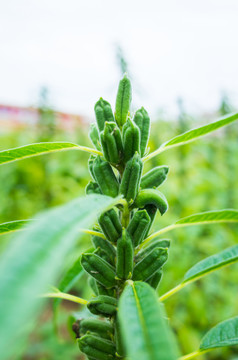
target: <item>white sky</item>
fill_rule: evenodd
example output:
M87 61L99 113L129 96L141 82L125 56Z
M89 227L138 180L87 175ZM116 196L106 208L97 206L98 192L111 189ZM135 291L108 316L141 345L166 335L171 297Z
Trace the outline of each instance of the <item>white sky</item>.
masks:
M116 90L120 74L115 55L115 43L120 44L128 61L135 91L134 102L136 106L145 106L152 115L160 108L165 108L169 112L174 112L176 108L176 100L179 95L184 98L187 109L195 112L215 110L218 105L222 91L226 91L235 105L238 106L238 0L117 0L0 0L0 103L24 105L36 104L39 90L42 85L46 85L50 91L52 103L56 109L92 116L94 104L100 96L110 101L114 106Z

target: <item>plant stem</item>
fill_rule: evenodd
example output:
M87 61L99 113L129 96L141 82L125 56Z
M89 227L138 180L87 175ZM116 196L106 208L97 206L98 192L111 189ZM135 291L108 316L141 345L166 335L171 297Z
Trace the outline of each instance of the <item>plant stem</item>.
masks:
M87 300L65 293L59 291L59 292L52 293L48 293L41 295L41 297L58 298L71 301L77 303L86 305L88 302Z
M192 353L186 355L179 358L179 360L188 360L200 355L201 355L211 350L212 349L207 349L202 351L198 350Z
M142 158L143 163L144 162L152 158L165 150L166 150L165 148L161 146L161 147L153 152Z
M157 231L158 232L153 233L142 242L138 248L137 252L146 244L151 240L158 236L175 228L176 227L178 227L178 225L177 225L171 224L173 225L170 225Z
M173 288L159 298L160 301L164 301L165 300L174 294L179 291L186 286L189 282L184 283L186 282L182 283Z
M103 156L103 153L95 149L79 145L78 144L76 149L78 148L80 150L93 154Z
M89 234L95 236L102 237L100 238L106 239L105 235L102 233L97 231L86 229L80 229L80 231L86 233L84 234Z

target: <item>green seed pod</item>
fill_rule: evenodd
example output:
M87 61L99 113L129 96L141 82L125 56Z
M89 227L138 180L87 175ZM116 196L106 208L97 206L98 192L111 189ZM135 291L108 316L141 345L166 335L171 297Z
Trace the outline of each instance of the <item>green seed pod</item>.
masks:
M127 163L124 171L119 189L119 192L124 195L124 196L128 202L134 201L137 195L139 190L140 182L143 166L140 156L137 152L135 154L132 159L130 159Z
M140 185L142 189L149 188L156 188L159 186L166 180L169 169L169 167L167 166L158 166L153 169L145 174L142 178L141 180L141 184Z
M126 74L125 74L119 84L116 100L115 114L116 122L121 129L123 125L126 121L130 107L132 96L131 83L129 79Z
M99 185L95 182L90 181L87 185L85 190L87 195L94 194L102 194L101 189L100 191Z
M95 105L94 109L96 117L98 128L100 132L103 131L105 122L115 122L111 106L107 101L105 101L101 97Z
M112 360L116 359L115 354L116 349L114 343L110 341L91 334L88 334L78 339L79 349L89 357L93 359L102 360Z
M122 228L121 223L117 214L115 210L111 209L100 216L98 220L100 226L107 239L113 243L115 243L121 235L122 231Z
M145 281L151 277L156 272L162 267L167 260L168 256L168 251L167 249L159 248L154 248L148 255L135 265L133 273L133 280L136 281Z
M146 281L150 286L156 290L162 278L163 273L162 270L157 271L151 278L150 278Z
M97 236L93 236L92 239L93 244L96 249L99 248L105 251L105 252L108 256L109 259L110 257L110 263L115 264L116 254L116 250L114 246L108 241L102 238Z
M135 260L138 262L140 261L152 251L153 249L158 248L169 248L170 246L170 240L164 239L157 239L157 240L149 242L149 244L143 248L142 249L136 256Z
M127 229L129 234L131 235L133 241L134 247L136 247L141 243L144 238L146 234L151 221L149 216L146 211L147 210L140 210L136 212L135 212L129 224Z
M115 123L113 122L106 122L104 127L104 131L100 134L101 143L104 156L107 161L114 165L116 165L120 163L123 153L123 148L121 134L119 129Z
M99 296L92 300L87 304L87 306L91 313L97 315L108 316L108 317L112 316L116 313L117 309L117 299L116 299L113 297L108 296L104 295L99 295Z
M93 253L97 255L101 258L107 262L113 267L115 267L115 260L113 263L107 253L102 249L101 248L97 248Z
M115 197L118 195L119 188L119 184L115 175L109 163L103 160L102 160L99 155L95 160L93 166L93 171L95 178L95 179L98 184L100 189L103 194L108 196Z
M134 203L134 207L140 208L144 208L147 205L153 205L157 207L160 212L161 216L162 215L166 212L168 208L168 204L166 199L164 195L160 192L158 190L152 189L143 189L145 190L140 190L136 198Z
M106 321L100 320L93 318L87 318L89 319L84 319L80 321L79 330L80 328L80 336L82 336L89 332L99 336L105 339L112 340L114 330L113 325Z
M157 212L157 207L153 205L149 204L151 205L146 205L144 209L145 209L150 218L150 222L147 232L145 236L145 239L148 235L148 234L150 231L155 219Z
M95 123L91 124L90 127L89 136L91 141L97 150L101 151L101 148L99 139L99 135L97 127Z
M94 155L90 155L88 162L88 167L91 177L95 180L94 174L93 170L94 162L96 158Z
M116 269L116 273L118 278L124 280L126 280L131 277L133 268L133 261L134 253L133 249L132 240L128 232L124 229L123 230L122 235L117 242L117 250Z
M149 137L150 129L150 119L148 114L146 110L142 107L141 109L137 110L134 116L134 120L135 124L139 127L140 131L140 144L141 156L144 156L147 146Z
M116 290L115 288L111 288L109 289L105 287L98 282L96 282L97 287L98 291L98 295L105 295L113 297L116 297Z
M92 277L89 277L88 279L88 283L91 288L96 296L100 294L99 293L96 280Z
M140 153L140 131L137 125L136 125L129 117L123 127L122 134L123 141L124 155L124 161L126 162L131 159L136 152Z
M115 275L116 277L115 271L111 265L104 260L99 257L98 255L89 253L84 253L81 258L81 263L85 271L103 285L107 288L110 288L116 285L116 284Z
M115 319L115 334L116 350L117 354L121 357L125 357L126 355L125 345L123 341L123 336L119 319L118 320L118 316L116 316Z

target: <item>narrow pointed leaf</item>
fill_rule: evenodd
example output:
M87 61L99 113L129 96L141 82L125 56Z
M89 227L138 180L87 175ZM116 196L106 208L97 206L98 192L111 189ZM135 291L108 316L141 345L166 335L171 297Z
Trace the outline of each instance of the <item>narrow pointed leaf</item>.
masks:
M184 277L184 282L187 282L191 280L195 281L197 279L223 267L234 263L238 261L238 245L235 245L217 254L211 256L199 262L190 269L187 272Z
M234 318L229 319L220 323L211 329L203 338L200 345L200 350L203 350L215 348L229 346L238 345L238 317L234 317Z
M144 162L145 161L155 156L164 151L172 148L178 146L180 146L195 140L212 132L233 122L237 120L238 120L238 113L234 113L236 114L230 114L216 121L206 125L190 130L169 140L160 146L160 148L145 157L144 158Z
M200 224L226 222L238 222L238 210L226 209L225 210L211 211L196 214L189 216L177 221L175 224L178 225L188 226L190 224L194 224L195 225Z
M15 235L6 251L2 255L0 261L0 271L1 275L0 290L1 295L0 300L0 338L1 360L7 359L14 354L18 347L32 328L32 322L35 321L43 300L39 295L45 293L49 285L53 285L60 272L63 261L69 250L72 249L76 241L81 236L78 229L87 227L92 225L100 211L105 211L116 203L118 199L113 199L109 197L101 195L91 195L86 197L76 199L65 205L52 209L37 216L37 221L33 222L26 230Z
M177 348L163 310L161 305L158 301L155 291L147 284L142 282L134 282L130 281L123 292L120 299L118 313L120 321L128 356L131 360L174 360L178 358Z
M178 228L183 227L198 225L210 224L221 223L238 222L238 210L230 209L225 209L223 210L209 211L188 216L177 221L173 224L166 227L150 235L141 245L142 246L149 242L151 240L160 235L170 231Z
M235 245L219 253L206 258L196 264L190 269L185 274L183 282L178 285L160 297L160 300L163 301L179 291L189 284L200 279L201 278L211 273L224 267L232 264L238 261L238 245Z
M15 148L7 150L0 151L0 165L3 164L31 157L48 153L61 151L72 150L72 149L76 150L80 150L95 154L102 155L100 151L68 142L44 142L40 143L31 144Z
M22 230L24 225L25 225L30 221L26 220L15 220L17 221L13 221L0 224L0 235L8 233L13 232L20 230Z

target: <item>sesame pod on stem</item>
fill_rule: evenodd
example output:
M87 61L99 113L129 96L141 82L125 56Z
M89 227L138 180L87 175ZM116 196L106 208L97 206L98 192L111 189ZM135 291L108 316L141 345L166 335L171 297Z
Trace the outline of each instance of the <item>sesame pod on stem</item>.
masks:
M130 81L126 74L124 76L119 83L119 85L116 99L115 114L115 118L118 125L121 129L126 120L130 109L130 107L132 96L131 82Z
M120 131L115 122L106 122L104 128L103 132L101 132L100 137L104 156L107 161L114 165L116 165L120 163L123 153L123 148L121 135Z
M106 321L100 320L93 318L87 318L89 319L84 319L80 321L79 326L80 336L82 336L89 332L99 336L105 339L111 340L113 337L113 331L114 329L112 324Z
M115 334L116 350L117 354L121 357L125 357L126 356L126 352L125 345L123 341L123 336L120 323L117 315L116 314L115 321Z
M147 205L154 205L159 211L162 216L168 209L168 204L166 199L164 195L159 191L155 189L143 189L145 190L140 190L136 198L134 203L134 207L140 208L144 208Z
M113 209L111 209L100 216L98 220L100 226L107 239L113 243L115 243L121 235L122 231L122 228L121 223L116 211Z
M128 202L133 202L136 197L138 193L139 190L140 182L143 166L140 156L137 152L135 154L132 159L130 159L127 163L124 171L119 189L119 192L124 195L124 196Z
M88 308L92 314L105 316L110 317L114 315L117 311L117 299L116 299L113 297L108 296L104 295L99 295L99 296L90 301L89 302L87 305Z
M133 157L133 156L136 152L140 155L140 131L137 125L130 118L129 117L123 127L122 134L124 153L124 159L125 163Z
M88 168L91 176L94 181L95 179L95 178L93 170L94 162L96 158L94 155L90 155L88 162Z
M106 101L102 98L100 98L96 103L94 109L97 123L99 131L103 131L105 122L113 122L115 121L111 107L110 103Z
M117 248L116 269L116 273L118 278L124 280L126 280L131 277L133 269L133 263L134 253L133 249L132 240L129 234L126 229L123 229L122 234L122 235L117 242Z
M93 236L92 239L93 244L96 249L99 248L105 251L105 252L110 260L110 263L115 264L116 254L116 250L112 244L108 241L102 238L97 236Z
M92 277L90 276L88 279L88 283L90 287L93 291L96 296L100 294L99 293L96 280Z
M95 147L97 150L101 151L101 148L99 139L99 135L97 127L95 123L94 123L90 125L89 137L92 143Z
M78 340L79 349L89 357L93 359L102 360L113 360L116 358L115 355L115 349L116 351L115 344L111 341L107 340L91 334L87 334L82 337Z
M137 110L134 116L134 120L135 124L139 127L140 131L140 144L141 156L144 156L147 146L149 137L150 129L150 119L148 114L146 110L142 107L141 109Z
M149 216L146 211L147 210L137 210L139 211L135 212L128 226L127 230L130 235L131 235L134 247L137 247L142 241L144 239L151 221Z
M115 267L115 260L114 262L112 261L111 260L107 253L102 249L98 247L93 253L97 255L101 258L107 262L113 267Z
M100 190L99 186L96 182L90 181L87 185L85 190L87 195L94 194L102 194L101 190Z
M116 297L116 290L115 288L111 288L109 289L104 286L98 282L96 280L96 283L98 291L98 295L105 295L113 297Z
M136 262L140 261L154 249L159 247L160 248L169 248L170 246L170 240L166 239L157 239L157 240L150 242L149 243L146 247L142 248L142 250L136 255L135 260Z
M145 209L150 218L150 223L146 234L145 237L147 237L149 232L150 232L151 229L155 219L157 212L157 207L153 205L149 204L151 205L146 205L144 209Z
M145 281L147 280L164 265L168 258L168 249L159 248L155 248L145 257L139 262L135 265L133 272L133 277L131 278L135 281Z
M102 160L100 156L98 156L95 160L93 164L93 172L95 179L98 184L100 189L103 194L108 196L115 197L118 195L119 188L119 184L110 164L106 161Z
M151 277L146 281L150 286L156 290L162 278L163 273L162 270L157 271L152 277Z
M81 264L86 272L107 288L110 288L116 285L116 284L115 275L116 277L115 271L111 265L97 255L95 254L88 253L84 253L81 258Z
M143 189L148 188L156 188L159 186L166 180L169 169L169 167L167 166L159 166L154 168L142 176L141 181L140 187Z

